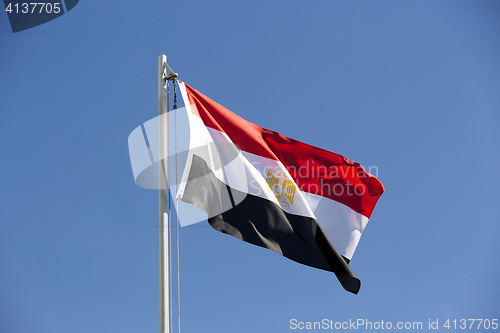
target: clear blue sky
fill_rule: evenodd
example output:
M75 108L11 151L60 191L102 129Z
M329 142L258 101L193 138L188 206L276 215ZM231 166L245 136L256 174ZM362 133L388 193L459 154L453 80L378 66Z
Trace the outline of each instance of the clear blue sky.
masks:
M296 139L345 155L365 166L377 166L379 179L386 187L350 264L362 283L358 296L344 291L333 274L301 265L276 254L220 233L203 224L181 229L182 332L291 332L289 320L307 321L365 319L375 322L424 322L439 320L440 332L446 319L500 318L500 211L499 179L500 151L500 1L148 1L81 1L71 12L39 27L12 34L5 11L0 17L0 176L0 333L158 332L158 192L141 189L134 182L127 148L128 133L157 114L157 56L163 52L182 80L249 121Z

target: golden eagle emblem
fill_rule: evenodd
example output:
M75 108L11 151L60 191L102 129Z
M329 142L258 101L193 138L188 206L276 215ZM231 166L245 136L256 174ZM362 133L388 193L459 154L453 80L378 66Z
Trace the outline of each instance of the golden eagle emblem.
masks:
M296 188L293 180L285 175L284 172L279 172L277 173L270 169L267 174L266 181L270 189L276 197L280 205L284 210L288 210L291 204L293 206L294 197Z

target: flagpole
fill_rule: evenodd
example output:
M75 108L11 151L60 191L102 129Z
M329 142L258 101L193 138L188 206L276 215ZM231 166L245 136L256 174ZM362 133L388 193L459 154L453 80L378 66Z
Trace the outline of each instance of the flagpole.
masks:
M166 129L166 72L167 56L162 54L158 59L158 74L159 130L159 211L159 278L160 300L160 333L169 333L170 325L170 318L169 303L170 298L169 289L169 231L170 229L168 217L168 171Z

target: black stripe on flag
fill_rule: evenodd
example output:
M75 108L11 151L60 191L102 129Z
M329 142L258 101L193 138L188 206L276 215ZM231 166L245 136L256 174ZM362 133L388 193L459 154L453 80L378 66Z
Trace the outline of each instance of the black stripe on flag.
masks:
M348 291L357 294L360 287L360 282L349 267L347 260L337 252L315 219L308 217L286 213L275 203L257 196L247 194L234 189L217 179L203 159L194 155L182 200L195 205L206 211L209 217L208 221L213 228L253 244L273 250L294 261L310 266L329 271L334 272L342 285Z

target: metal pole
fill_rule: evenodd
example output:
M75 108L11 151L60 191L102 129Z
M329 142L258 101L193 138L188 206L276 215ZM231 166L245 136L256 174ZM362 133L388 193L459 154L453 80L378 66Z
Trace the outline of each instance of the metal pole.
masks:
M160 297L160 333L169 333L170 328L169 303L170 296L169 293L169 262L168 243L169 239L168 234L169 230L168 209L168 184L167 180L168 176L167 145L166 134L167 130L166 123L166 89L165 68L167 61L166 55L161 54L158 59L158 84L159 118L159 167L159 266L160 270L159 275Z

